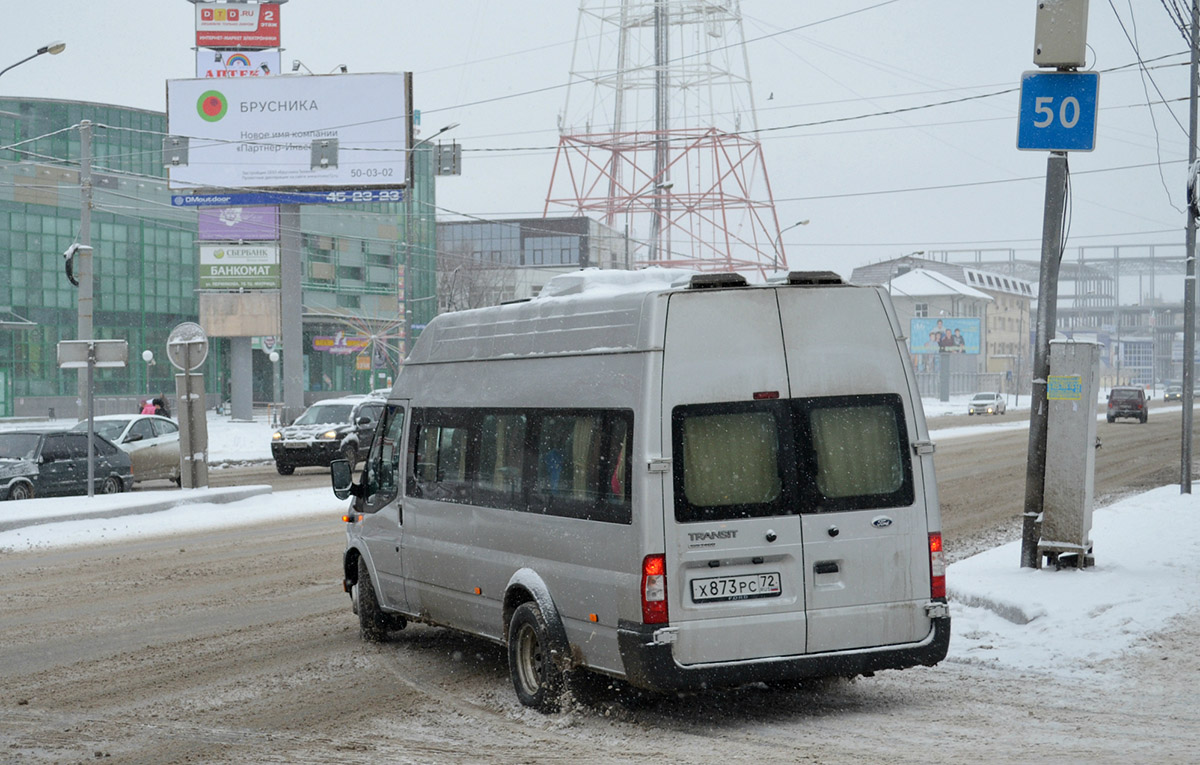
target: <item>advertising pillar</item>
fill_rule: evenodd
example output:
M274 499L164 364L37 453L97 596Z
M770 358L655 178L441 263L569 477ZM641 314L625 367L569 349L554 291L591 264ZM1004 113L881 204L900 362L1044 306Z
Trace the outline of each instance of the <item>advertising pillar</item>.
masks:
M1050 373L1047 383L1048 421L1044 496L1041 528L1038 546L1039 558L1046 557L1057 562L1069 560L1080 568L1090 564L1092 515L1093 511L1100 345L1092 342L1055 341L1050 344Z

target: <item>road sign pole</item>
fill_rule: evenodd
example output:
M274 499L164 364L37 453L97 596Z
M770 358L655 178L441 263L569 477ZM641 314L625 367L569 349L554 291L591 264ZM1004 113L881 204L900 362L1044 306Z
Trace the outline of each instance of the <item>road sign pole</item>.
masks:
M1045 481L1046 450L1048 427L1047 384L1050 373L1050 343L1055 333L1059 267L1062 255L1062 235L1068 176L1067 154L1053 151L1048 157L1040 270L1032 387L1024 513L1022 529L1021 568L1038 568L1040 562L1037 550L1039 538L1038 519L1042 511Z

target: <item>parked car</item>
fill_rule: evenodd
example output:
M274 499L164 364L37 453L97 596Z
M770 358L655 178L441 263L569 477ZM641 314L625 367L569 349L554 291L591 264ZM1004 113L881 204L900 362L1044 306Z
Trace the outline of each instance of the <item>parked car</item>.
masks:
M29 430L0 432L0 499L25 499L40 497L87 494L87 433L59 430ZM129 490L133 484L130 456L102 436L94 437L94 493L111 494Z
M968 415L978 415L989 414L1000 415L1006 413L1006 403L1004 397L998 393L992 393L982 392L976 394L971 401L968 408Z
M1164 401L1182 401L1182 386L1178 385L1170 385L1165 389L1164 396Z
M130 455L134 482L159 479L172 480L178 485L181 481L179 440L179 427L173 420L157 415L104 415L94 417L94 428L96 433L106 438ZM86 419L71 427L71 431L86 432L88 425Z
M1144 388L1133 386L1118 386L1112 388L1108 396L1107 421L1111 424L1118 417L1138 419L1143 424L1147 422L1147 400Z
M271 448L278 474L291 475L297 467L314 466L328 466L333 459L345 459L353 466L367 453L385 403L383 399L372 396L355 396L325 400L315 403L290 425L273 432Z

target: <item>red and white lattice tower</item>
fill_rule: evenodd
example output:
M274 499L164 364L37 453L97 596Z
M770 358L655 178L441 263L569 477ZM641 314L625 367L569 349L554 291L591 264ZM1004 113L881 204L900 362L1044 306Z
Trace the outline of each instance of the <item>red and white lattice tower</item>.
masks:
M739 0L581 0L568 95L559 126L560 136L545 212L567 208L574 214L597 216L614 229L624 228L631 242L629 266L664 265L711 271L757 271L763 275L787 267L761 145L757 138L757 127Z

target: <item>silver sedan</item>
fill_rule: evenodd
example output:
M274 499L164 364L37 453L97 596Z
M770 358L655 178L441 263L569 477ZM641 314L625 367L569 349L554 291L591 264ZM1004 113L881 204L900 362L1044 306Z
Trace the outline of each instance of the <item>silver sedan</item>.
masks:
M101 415L94 418L95 432L107 438L128 454L132 462L133 481L138 482L159 479L173 480L178 486L181 480L180 467L179 428L175 422L161 415ZM70 430L86 432L88 425L86 419L73 426Z

